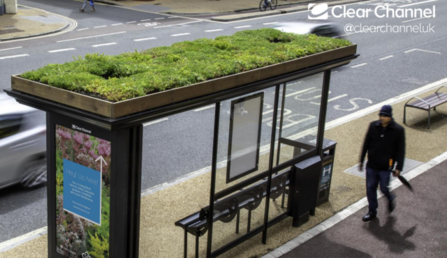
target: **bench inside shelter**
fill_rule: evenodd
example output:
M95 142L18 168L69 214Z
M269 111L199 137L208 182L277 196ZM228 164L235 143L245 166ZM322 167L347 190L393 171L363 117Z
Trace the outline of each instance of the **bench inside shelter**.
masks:
M267 195L267 179L241 190L230 196L216 202L214 206L213 222L217 221L221 221L225 223L229 223L235 218L237 219L236 224L236 234L239 234L240 210L244 209L248 210L247 232L250 232L251 218L251 212L260 206L263 200ZM205 207L199 211L176 222L175 225L184 229L184 257L187 257L187 238L188 232L196 237L195 249L195 256L198 257L199 251L199 237L203 236L207 231L207 216L209 211L209 207ZM274 200L281 196L282 196L282 206L284 206L284 200L287 189L286 188L290 182L290 170L276 175L272 179L272 184L270 197Z
M405 103L404 110L404 114L403 123L406 124L406 108L408 107L415 108L427 111L428 113L428 122L427 127L429 130L430 126L430 122L431 110L432 108L435 112L436 111L436 107L447 102L447 93L440 92L441 89L446 88L447 88L447 85L443 85L434 93L428 96L423 98L415 97L412 98ZM412 99L417 99L415 100Z

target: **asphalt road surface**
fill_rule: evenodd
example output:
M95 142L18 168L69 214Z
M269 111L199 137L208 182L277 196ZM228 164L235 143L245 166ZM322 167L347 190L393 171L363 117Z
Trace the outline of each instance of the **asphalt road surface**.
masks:
M436 5L436 17L427 19L386 17L380 18L370 13L369 18L335 18L331 13L329 19L338 23L343 28L357 30L348 32L343 36L357 44L360 57L347 66L335 69L332 73L327 122L446 77L447 60L445 47L447 43L447 18L441 14L447 13L447 3L443 1L391 0L355 4L347 6L356 10L388 5L390 9L403 8L431 8ZM64 63L89 53L102 53L110 55L172 44L176 42L201 38L212 38L223 35L231 35L237 31L273 27L276 23L307 18L308 12L293 13L226 23L215 22L205 19L172 16L148 12L141 10L125 9L114 6L100 6L95 14L78 12L80 3L68 0L62 1L48 0L22 1L21 4L46 10L76 20L77 26L74 30L62 34L26 40L0 43L0 89L10 88L10 76L41 67L50 63ZM142 189L146 189L177 178L210 165L211 157L214 107L208 106L144 124L144 145ZM0 190L0 243L42 227L46 226L46 187L27 190L17 186ZM292 82L297 85L286 92L285 136L293 135L310 126L316 125L319 96L319 82L323 78L317 75L309 80ZM273 101L272 88L264 91L266 97L263 112L262 145L266 144L270 136ZM420 26L431 27L432 31L425 33L398 31L394 26ZM359 26L385 26L389 31L376 33L359 31ZM222 127L228 121L230 100L222 103L221 115ZM219 159L224 160L228 135L223 133L219 145Z

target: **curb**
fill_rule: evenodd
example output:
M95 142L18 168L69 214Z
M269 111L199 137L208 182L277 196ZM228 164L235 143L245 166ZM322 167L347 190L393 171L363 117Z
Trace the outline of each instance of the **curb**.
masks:
M159 12L164 14L179 15L191 16L208 15L217 15L221 14L238 15L244 15L242 14L234 14L236 13L259 10L259 8L248 8L244 9L239 9L232 11L201 12L193 13L185 13L179 12L165 11ZM308 4L314 1L305 1L307 2L295 3L290 3L278 4L278 7L295 6L289 8L299 8L300 10L289 11L285 10L273 10L269 12L280 12L275 14L289 13L298 11L307 10ZM328 5L347 4L351 3L368 2L372 0L344 0L340 1L334 0L328 0ZM235 19L229 20L231 19L223 20L216 20L217 21L230 21L243 19L250 18L254 18L273 15L272 13L268 13L266 12L261 12L257 15L251 16L247 13L247 17L242 17ZM215 20L215 16L210 19Z
M65 20L68 23L63 26L57 29L50 31L34 34L22 36L12 37L10 38L0 39L0 42L12 41L13 40L30 38L47 35L56 33L64 30L74 24L74 29L77 25L77 22L64 16L46 11L38 8L35 8L23 5L17 5L20 6L25 7L31 9L39 10L43 11L52 15L58 16Z
M176 15L195 16L203 15L207 15L226 14L231 14L244 12L255 11L260 9L258 8L247 8L243 9L238 9L231 11L219 11L211 12L185 13L178 12L164 11L160 12L160 13ZM298 5L302 5L304 3L288 3L284 4L280 4L276 5L279 7L290 6ZM358 1L366 1L364 0L355 0ZM277 10L275 11L279 11L281 10ZM271 10L274 11L276 10Z
M305 4L309 2L304 2L306 3L300 3L295 7L286 8L281 10L275 10L263 12L245 14L234 14L226 16L216 17L212 17L211 20L215 21L226 22L240 20L250 18L255 18L262 17L279 14L290 13L296 12L303 11L308 9L308 6ZM340 0L342 1L337 1L329 2L328 5L332 6L336 5L345 4L359 3L360 2L371 1L369 0Z
M59 32L65 29L71 25L69 24L67 24L62 27L58 29L46 32L35 34L28 35L22 36L13 37L4 39L0 39L0 42L9 41L18 39L22 39L35 37L40 36L51 34Z

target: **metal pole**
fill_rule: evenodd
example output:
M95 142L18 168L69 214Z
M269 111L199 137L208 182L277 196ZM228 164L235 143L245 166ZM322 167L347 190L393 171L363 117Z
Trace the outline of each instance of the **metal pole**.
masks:
M324 155L322 145L323 145L325 126L326 117L327 111L328 99L330 83L331 70L328 70L324 72L323 86L322 84L323 89L322 90L319 121L317 140L317 147L318 153L322 159Z
M132 173L133 174L130 179L131 187L130 206L130 210L131 214L129 219L130 225L129 224L130 234L129 241L130 253L131 257L138 258L139 256L139 242L140 220L141 191L141 178L143 138L143 128L142 124L141 124L130 129L131 145L130 144L131 157L131 165L130 165Z
M212 165L211 176L210 197L209 210L207 218L208 230L207 253L206 257L208 258L211 257L212 239L213 227L214 203L215 185L216 179L217 161L218 143L219 131L220 109L220 102L215 103L215 112L214 131L213 142Z
M272 172L274 153L274 149L276 130L276 125L278 109L279 95L279 90L280 86L276 84L275 93L275 97L272 127L271 143L270 147L269 168L269 172L267 184L266 195L266 205L264 219L264 227L262 241L263 244L266 244L267 237L268 221L269 208L271 188Z
M283 86L283 93L282 100L281 105L282 103L281 110L280 125L278 141L277 158L276 166L280 165L279 164L280 154L280 149L281 145L280 140L282 135L283 121L284 112L285 104L286 87L286 83L284 83Z

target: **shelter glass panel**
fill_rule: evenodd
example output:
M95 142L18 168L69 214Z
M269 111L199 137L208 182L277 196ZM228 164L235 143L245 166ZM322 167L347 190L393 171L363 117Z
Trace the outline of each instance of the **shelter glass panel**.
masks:
M315 150L317 145L317 140L323 84L324 73L319 73L292 81L286 83L284 101L284 108L282 111L282 124L278 124L278 128L281 130L278 144L279 152L279 159L276 164L280 164Z
M148 122L143 124L143 143L142 186L140 229L140 257L183 257L185 249L185 236L187 240L186 247L187 257L196 257L196 231L199 236L198 246L199 257L206 257L207 237L208 233L205 227L205 222L200 216L200 210L209 206L212 150L214 114L215 112L214 105L210 105ZM152 250L151 254L143 253L143 250Z
M214 214L224 214L220 218L216 219L213 225L213 232L219 232L219 234L213 234L212 251L215 251L250 232L262 226L264 222L268 171L271 143L273 114L276 86L268 88L221 102L218 154L219 162L216 177L216 198ZM239 144L248 138L252 140L246 147L256 152L246 157L245 162L249 162L251 171L238 176L233 180L227 181L228 159L233 158L230 148L234 149L234 144ZM240 121L239 141L231 141L235 138L230 139L232 127L236 121ZM223 254L223 257L243 252L238 246ZM245 101L243 106L234 103L249 99L253 101L249 102ZM256 141L259 132L259 146ZM258 121L261 128L258 128Z

